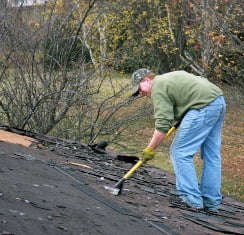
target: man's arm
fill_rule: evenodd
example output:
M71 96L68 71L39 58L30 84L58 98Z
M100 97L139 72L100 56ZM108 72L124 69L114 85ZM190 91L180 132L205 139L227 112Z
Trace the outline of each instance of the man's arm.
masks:
M165 138L166 137L166 133L163 133L155 129L154 132L154 133L150 142L148 146L149 147L154 150L158 147Z

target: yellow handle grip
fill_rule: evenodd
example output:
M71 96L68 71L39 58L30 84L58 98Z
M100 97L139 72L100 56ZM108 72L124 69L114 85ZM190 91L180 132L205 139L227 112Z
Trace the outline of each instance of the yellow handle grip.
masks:
M172 128L171 126L171 129L167 132L166 137L170 136L175 130L176 129L174 125Z

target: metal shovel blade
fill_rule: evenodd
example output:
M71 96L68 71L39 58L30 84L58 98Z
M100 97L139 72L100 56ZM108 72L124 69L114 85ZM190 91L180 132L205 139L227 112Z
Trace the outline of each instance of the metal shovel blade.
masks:
M118 188L108 186L104 186L104 187L108 192L109 190L109 193L115 196L119 195L121 190Z

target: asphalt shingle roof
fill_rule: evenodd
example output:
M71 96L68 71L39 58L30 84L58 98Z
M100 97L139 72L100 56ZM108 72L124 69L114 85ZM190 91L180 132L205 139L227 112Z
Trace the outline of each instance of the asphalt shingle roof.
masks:
M174 176L157 168L145 164L137 170L131 178L126 181L121 195L113 196L104 189L105 185L113 186L135 163L137 158L89 146L79 143L48 136L41 135L12 128L2 127L0 135L0 228L1 234L34 234L59 234L146 234L221 234L225 233L234 234L244 234L244 221L243 217L244 209L243 203L231 198L224 198L220 213L216 215L210 215L203 212L197 212L186 210L179 205L170 205L169 198L175 193Z

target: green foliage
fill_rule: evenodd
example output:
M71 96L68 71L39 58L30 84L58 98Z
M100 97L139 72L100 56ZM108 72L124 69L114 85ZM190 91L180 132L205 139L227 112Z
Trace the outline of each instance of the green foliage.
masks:
M74 34L76 25L80 25L80 17L88 4L84 1L80 1L78 7L71 13L71 17L62 27L61 33L57 34L46 42L48 54L45 58L45 63L50 64L54 63L55 67L60 67L65 64L69 67L83 56L87 60L93 59L94 64L104 67L108 67L121 72L131 73L140 67L148 67L158 73L162 73L174 70L183 69L231 84L236 83L243 87L243 70L242 66L243 60L243 43L242 22L243 10L238 0L227 0L223 2L213 1L204 1L202 5L196 0L190 1L167 0L163 1L151 0L118 0L114 1L97 2L82 24L82 31L77 35L82 41L74 43L69 39L66 43L61 40L58 44L56 38L67 38ZM63 14L69 10L67 2L64 7L59 10L58 14L61 19ZM71 7L73 1L69 1Z
M159 1L140 1L140 5L137 1L126 1L119 11L121 12L112 12L106 16L106 21L110 23L107 28L108 37L110 41L108 49L109 57L113 62L112 66L119 71L127 72L131 72L139 67L149 67L158 70L164 68L165 71L170 68L170 57L177 50L174 46L174 43L172 39L172 35L168 27L168 19L164 3Z

